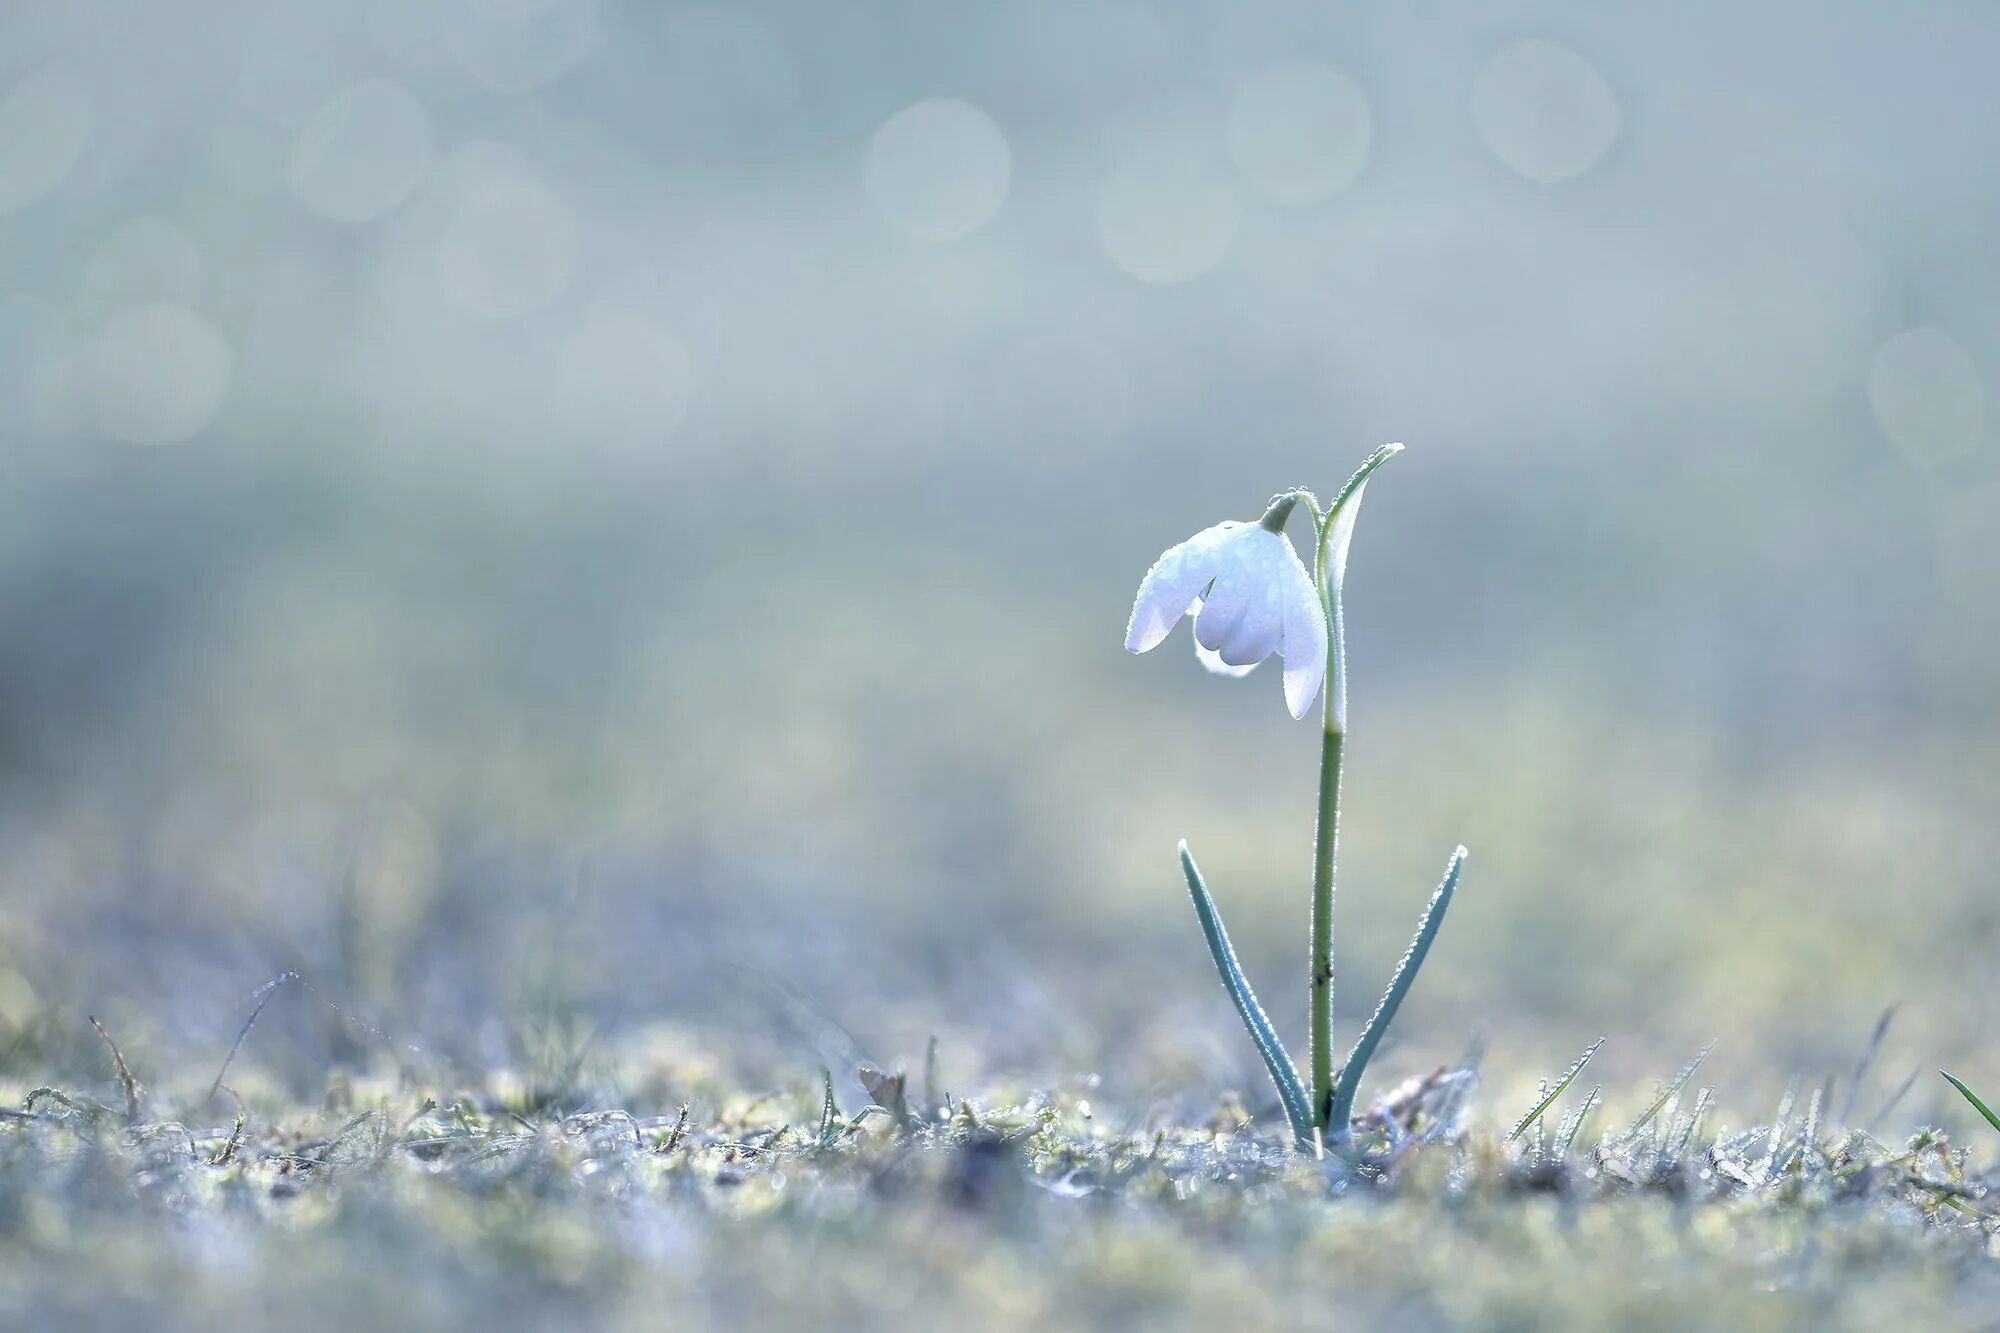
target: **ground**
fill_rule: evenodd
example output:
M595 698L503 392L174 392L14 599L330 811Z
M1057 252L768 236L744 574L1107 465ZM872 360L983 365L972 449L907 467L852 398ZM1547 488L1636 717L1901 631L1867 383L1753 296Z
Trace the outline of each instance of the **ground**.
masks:
M1297 1152L1230 1096L1202 1123L1140 1123L1084 1080L952 1091L929 1068L899 1076L861 1071L875 1104L840 1106L819 1071L783 1087L731 1088L694 1066L627 1066L618 1088L648 1100L611 1104L603 1087L538 1087L505 1073L465 1087L419 1087L404 1073L333 1075L317 1104L288 1101L255 1078L168 1095L140 1087L0 1089L0 1322L16 1327L762 1327L1473 1327L1990 1328L2000 1292L2000 1213L1988 1199L2000 1135L1961 1145L1930 1129L1889 1142L1838 1122L1849 1110L1824 1088L1789 1097L1776 1122L1728 1130L1712 1093L1683 1076L1636 1099L1642 1113L1611 1123L1601 1096L1573 1080L1532 1123L1496 1119L1474 1070L1440 1071L1382 1095L1357 1134L1358 1163Z

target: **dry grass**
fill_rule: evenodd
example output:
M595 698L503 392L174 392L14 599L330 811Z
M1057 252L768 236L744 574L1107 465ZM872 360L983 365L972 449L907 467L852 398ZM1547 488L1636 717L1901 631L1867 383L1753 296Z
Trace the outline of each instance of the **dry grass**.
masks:
M1386 1093L1363 1120L1358 1165L1290 1153L1280 1124L1253 1126L1232 1098L1208 1122L1126 1131L1081 1089L954 1096L930 1075L866 1075L879 1106L838 1109L819 1075L784 1090L734 1090L674 1068L625 1069L623 1087L684 1088L685 1103L615 1109L578 1087L567 1113L544 1105L504 1075L472 1088L418 1088L406 1077L331 1081L319 1106L256 1105L220 1119L160 1119L174 1104L147 1094L139 1115L71 1090L12 1089L0 1128L0 1313L9 1325L158 1327L617 1326L1051 1327L1544 1326L1691 1327L1980 1326L2000 1296L2000 1215L1988 1202L1993 1143L1971 1152L1932 1129L1890 1141L1838 1122L1825 1088L1788 1097L1771 1122L1730 1130L1688 1068L1620 1124L1579 1081L1508 1135L1479 1109L1474 1071L1440 1072Z

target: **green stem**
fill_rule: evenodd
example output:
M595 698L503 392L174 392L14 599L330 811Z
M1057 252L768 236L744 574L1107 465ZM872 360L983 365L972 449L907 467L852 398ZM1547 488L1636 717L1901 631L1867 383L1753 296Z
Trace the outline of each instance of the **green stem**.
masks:
M1344 725L1344 651L1338 588L1329 587L1327 576L1327 535L1334 511L1330 509L1323 517L1315 514L1315 578L1328 628L1328 669L1323 691L1323 731L1316 828L1310 940L1310 1049L1314 1124L1326 1129L1335 1096L1333 1064L1334 937L1333 916L1339 829L1339 811Z
M1343 733L1329 725L1323 734L1311 921L1310 1049L1312 1073L1314 1124L1326 1128L1335 1093L1333 1077L1333 911L1339 823L1339 803Z
M1394 443L1377 448L1346 482L1329 505L1312 507L1315 531L1314 582L1320 598L1327 634L1327 667L1322 693L1323 719L1322 756L1316 829L1310 953L1310 1054L1314 1124L1337 1142L1345 1139L1347 1125L1330 1123L1337 1096L1333 1063L1333 1002L1334 998L1333 917L1338 848L1341 771L1346 715L1346 681L1340 571L1330 567L1329 547L1347 506L1358 502L1359 493L1371 473L1404 446Z

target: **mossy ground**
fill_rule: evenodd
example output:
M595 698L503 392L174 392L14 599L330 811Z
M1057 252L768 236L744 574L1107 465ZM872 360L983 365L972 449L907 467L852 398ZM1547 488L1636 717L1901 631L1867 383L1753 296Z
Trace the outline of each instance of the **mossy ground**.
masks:
M250 1090L238 1122L233 1094L125 1098L12 1086L0 1098L0 1322L12 1327L835 1327L1272 1327L1969 1328L1990 1326L2000 1305L2000 1213L1987 1198L1998 1144L1957 1145L1932 1129L1890 1142L1837 1124L1819 1095L1790 1099L1781 1123L1732 1131L1686 1082L1638 1126L1609 1124L1597 1100L1575 1092L1509 1141L1467 1073L1421 1079L1380 1101L1363 1130L1360 1166L1298 1154L1227 1099L1205 1123L1132 1125L1085 1087L940 1090L922 1076L871 1081L887 1108L829 1110L823 1084L736 1090L672 1068L626 1069L622 1087L670 1091L665 1103L615 1106L587 1087L551 1099L504 1075L463 1087L422 1087L405 1077L333 1078L317 1106Z

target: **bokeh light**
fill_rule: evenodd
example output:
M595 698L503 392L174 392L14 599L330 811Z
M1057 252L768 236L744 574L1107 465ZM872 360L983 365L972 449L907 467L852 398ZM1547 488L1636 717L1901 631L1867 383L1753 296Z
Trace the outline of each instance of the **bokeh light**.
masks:
M1891 444L1914 462L1932 466L1956 461L1979 447L1985 427L1986 397L1979 372L1962 346L1945 329L1929 326L1904 331L1880 345L1869 362L1867 381L1868 399L1877 425Z
M293 151L288 182L295 199L307 210L334 221L356 223L374 219L396 207L422 185L431 168L435 151L434 132L428 111L406 88L384 77L370 77L341 90L319 108L301 134Z
M594 303L579 326L564 339L556 361L556 394L562 420L577 424L585 435L607 435L617 440L656 443L670 437L689 409L695 382L694 362L687 344L658 319L625 303L614 292Z
M93 122L93 102L89 90L60 68L34 71L16 82L0 100L0 217L27 208L56 191L71 174L89 143Z
M1281 204L1299 206L1321 202L1351 185L1366 165L1372 133L1372 113L1365 93L1353 79L1330 67L1313 62L1291 61L1268 66L1252 76L1238 93L1229 113L1227 145L1231 158L1247 182L1266 197Z
M464 67L487 88L504 93L526 93L550 83L576 67L596 45L599 36L595 0L416 0L415 9L434 8Z
M1575 50L1542 38L1529 38L1510 44L1491 57L1478 74L1472 91L1471 114L1478 134L1497 160L1515 173L1538 184L1554 184L1584 175L1606 155L1619 135L1623 117L1614 91L1592 64Z
M461 308L483 317L508 318L536 312L559 298L571 285L579 259L579 237L572 209L531 169L506 149L469 152L464 159L469 182L463 186L437 244L440 272L446 293Z
M1013 160L1006 138L991 116L976 106L956 99L932 99L909 106L887 119L873 134L867 150L866 179L869 195L884 218L905 234L939 244L967 235L988 223L1005 203L1010 187Z
M213 322L191 309L163 302L127 305L112 312L96 327L85 344L79 374L77 403L88 429L105 439L126 444L163 445L187 441L208 427L224 404L234 364L228 341Z
M1098 239L1110 261L1130 275L1150 284L1173 285L1196 279L1224 262L1235 241L1242 219L1242 204L1234 183L1200 146L1170 122L1144 134L1141 143L1126 152L1099 188L1094 215Z

